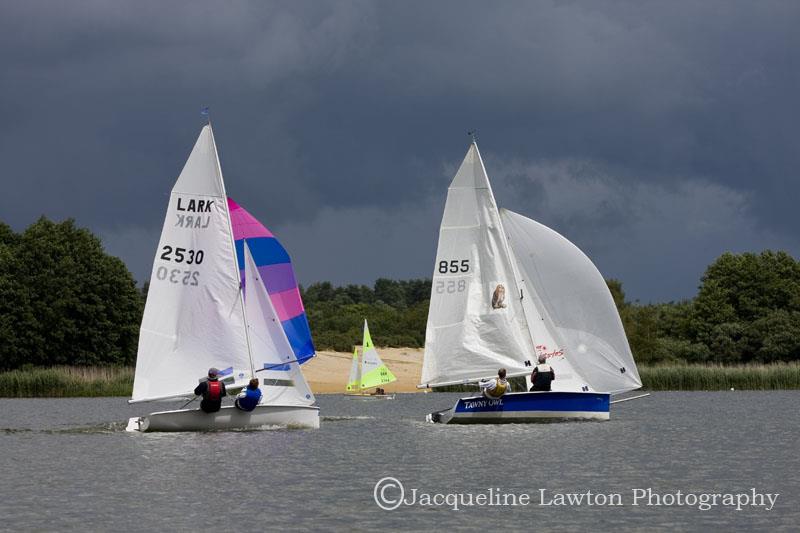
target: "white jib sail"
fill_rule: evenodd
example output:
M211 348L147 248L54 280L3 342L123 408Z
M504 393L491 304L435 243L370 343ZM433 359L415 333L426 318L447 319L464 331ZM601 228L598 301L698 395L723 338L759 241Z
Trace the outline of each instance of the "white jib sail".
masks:
M590 390L613 393L641 388L641 381L615 304L603 277L588 257L570 241L551 229L519 214L504 209L500 212L504 228L510 240L520 274L531 291L530 305L539 305L540 322L554 331L553 340L559 354L548 353L548 361L554 368L557 377L553 384L554 390L565 390L558 384L561 372L569 372L571 366L577 384L585 380ZM529 324L535 324L536 320L528 313ZM534 330L534 337L540 342Z
M494 376L502 366L511 374L531 370L533 347L521 305L514 271L496 203L477 146L473 143L449 187L440 231L427 325L422 376L423 385Z
M262 403L267 404L296 405L312 405L315 399L303 375L287 337L264 285L261 281L259 272L252 257L249 247L245 241L244 251L245 255L245 281L244 285L246 318L256 375L261 383Z
M250 368L239 289L239 277L231 233L225 189L211 127L207 125L203 129L172 191L151 275L148 294L140 332L132 401L140 401L192 394L199 379L205 377L209 368Z

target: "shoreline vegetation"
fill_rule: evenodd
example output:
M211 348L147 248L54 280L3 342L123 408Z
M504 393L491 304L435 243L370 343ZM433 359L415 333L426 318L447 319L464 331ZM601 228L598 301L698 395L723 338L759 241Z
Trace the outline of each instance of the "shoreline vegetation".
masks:
M694 364L640 365L639 371L642 378L644 391L694 391L741 390L800 390L800 363L782 363L730 366ZM0 398L43 398L131 396L134 372L133 367L84 367L56 366L48 368L29 368L0 372ZM313 372L310 372L309 381L315 394L330 394L344 391L332 390L321 382L316 387ZM419 392L407 379L398 387L385 387L393 392ZM447 392L461 392L474 391L476 387L466 386L444 387ZM350 354L339 355L327 351L328 356L349 360ZM341 382L347 377L344 371ZM409 368L418 377L418 373Z
M786 252L766 250L760 253L724 253L706 268L694 298L663 303L645 303L627 300L621 280L606 279L609 292L616 306L634 359L640 367L664 365L663 369L643 373L645 386L655 389L798 388L797 372L790 366L757 366L779 363L800 363L800 262ZM44 216L20 233L0 221L0 373L33 368L127 368L135 365L139 330L150 283L139 286L121 260L106 253L99 238L70 219L56 224ZM399 376L395 392L415 391L426 333L432 279L393 280L379 277L372 286L351 284L342 287L321 281L299 289L317 353L350 352L361 337L364 320L368 318L374 342L398 354L398 363L407 370L404 378ZM66 395L125 394L130 387L130 378L88 375L82 378L64 371L14 374L2 374L14 395ZM341 392L349 368L340 372L339 363L351 364L351 355L332 362L321 357L303 367L314 374L307 377L315 393ZM735 370L738 365L757 365L744 372ZM322 375L323 366L331 373Z

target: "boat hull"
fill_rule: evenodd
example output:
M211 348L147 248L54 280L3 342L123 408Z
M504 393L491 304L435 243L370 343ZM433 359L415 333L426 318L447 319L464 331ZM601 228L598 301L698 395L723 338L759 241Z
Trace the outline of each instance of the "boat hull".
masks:
M126 431L150 432L211 431L255 428L275 426L282 427L319 428L319 408L315 406L275 405L260 405L250 412L242 411L232 406L227 406L214 413L206 413L198 409L190 409L156 412L143 417L130 418Z
M395 398L395 394L384 394L382 395L370 394L348 393L344 393L346 397L354 399L373 400L391 400Z
M427 420L434 423L463 424L535 423L564 420L609 420L610 395L605 393L583 392L523 392L507 394L498 399L488 399L482 396L460 398L452 409L428 414Z

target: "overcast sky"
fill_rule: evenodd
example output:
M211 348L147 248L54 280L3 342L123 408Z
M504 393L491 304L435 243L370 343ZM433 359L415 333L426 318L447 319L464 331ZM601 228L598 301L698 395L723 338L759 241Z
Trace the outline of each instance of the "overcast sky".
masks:
M693 296L705 267L721 253L783 249L800 256L800 228L796 206L800 193L800 103L800 2L664 1L391 2L200 2L24 1L0 1L0 220L20 231L43 214L56 220L72 217L101 236L107 250L125 260L139 283L148 278L170 191L203 124L199 108L210 105L228 193L274 232L290 252L301 282L373 283L376 278L431 277L446 188L468 147L467 130L474 128L499 204L553 227L584 250L607 278L619 278L631 300L669 301Z

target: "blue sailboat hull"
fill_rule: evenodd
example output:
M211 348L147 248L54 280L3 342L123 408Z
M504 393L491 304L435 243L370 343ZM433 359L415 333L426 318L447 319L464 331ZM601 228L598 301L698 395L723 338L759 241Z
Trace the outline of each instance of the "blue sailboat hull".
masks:
M610 394L590 392L522 392L507 394L498 399L488 399L482 396L460 398L452 409L429 414L427 418L430 422L455 424L518 423L532 423L563 420L609 420Z

